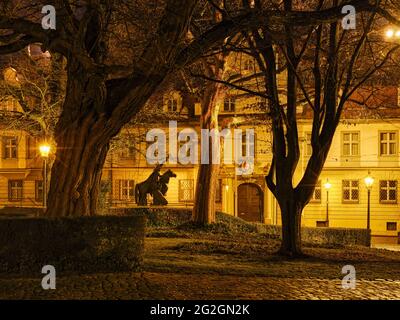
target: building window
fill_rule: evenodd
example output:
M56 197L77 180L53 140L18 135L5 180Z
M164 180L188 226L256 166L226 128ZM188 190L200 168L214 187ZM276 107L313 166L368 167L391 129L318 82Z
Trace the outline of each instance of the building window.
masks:
M129 201L133 201L134 199L134 180L120 180L120 190L119 194L120 196L120 200Z
M18 110L17 105L17 100L12 97L9 97L5 99L0 103L0 109L4 111L13 112L17 111Z
M360 154L359 150L360 142L360 136L358 132L346 132L342 133L342 150L343 156L359 156Z
M254 72L255 70L255 65L254 60L250 59L245 59L245 60L243 64L243 70L246 72Z
M390 155L392 156L397 154L397 132L380 132L379 136L380 154L382 156L386 156Z
M397 231L397 222L387 222L386 229L388 231Z
M380 183L380 202L383 203L397 203L397 181L395 180L381 180Z
M184 180L179 180L179 201L182 202L192 202L194 197L194 181L191 179L188 179Z
M9 201L21 201L23 198L23 180L9 180L8 185L8 191Z
M321 201L322 192L321 187L321 181L318 181L316 185L315 186L314 193L313 191L312 197L310 201L312 202L316 202L320 203Z
M218 179L217 182L215 192L216 192L215 201L217 203L221 203L222 201L222 179Z
M3 137L3 158L6 159L16 159L17 157L17 137Z
M179 145L177 152L178 152L178 155L180 155L182 151L182 155L188 158L191 156L191 150L189 145L188 144L191 140L191 138L189 136L185 138L187 139L183 141L178 141L178 145Z
M33 137L29 136L26 136L26 155L27 159L32 159L36 158L38 149L37 148L37 139Z
M43 182L42 180L36 180L35 183L35 200L38 202L42 202L44 197L44 192L43 194L44 189Z
M312 144L311 142L312 138L312 134L310 133L306 133L305 141L306 145L305 155L307 156L311 156L312 154Z
M357 180L343 180L342 183L342 192L343 192L342 196L343 202L358 202L359 200L359 181Z
M135 146L126 146L128 147L123 147L119 154L119 155L121 159L135 159L136 154L136 150Z
M246 157L250 155L247 151L247 134L245 133L243 134L242 135L242 156L246 156ZM255 159L256 155L256 135L254 132L254 137L253 141L248 141L250 142L249 146L249 150L254 150L252 151Z
M235 108L236 102L234 98L230 97L231 98L225 98L224 103L224 111L227 112L235 112Z
M178 110L178 100L176 99L170 98L169 100L168 98L167 105L167 110L170 112L177 112Z

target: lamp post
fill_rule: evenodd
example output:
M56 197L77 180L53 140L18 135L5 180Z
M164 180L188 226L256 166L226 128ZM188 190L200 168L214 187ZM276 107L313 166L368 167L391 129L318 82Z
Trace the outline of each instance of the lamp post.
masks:
M390 28L385 31L385 36L388 40L391 39L391 40L396 39L400 39L400 29Z
M43 159L43 207L46 208L47 204L47 160L49 156L50 150L50 145L46 144L48 143L43 143L39 148L40 154Z
M367 177L366 176L364 180L367 190L367 230L370 230L370 197L372 186L374 182L374 178L372 177L371 176L369 171Z
M324 185L324 186L326 190L326 227L329 227L329 190L330 190L332 186L328 178L326 182Z

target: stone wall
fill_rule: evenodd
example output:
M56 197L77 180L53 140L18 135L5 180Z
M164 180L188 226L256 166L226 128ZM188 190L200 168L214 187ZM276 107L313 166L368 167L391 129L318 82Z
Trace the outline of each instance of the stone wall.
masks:
M45 218L0 218L0 273L7 273L40 275L43 265L53 265L58 273L78 272L82 273L124 271L137 271L141 264L144 250L145 222L145 216L138 214L134 216L117 217L113 216L105 216L49 219Z

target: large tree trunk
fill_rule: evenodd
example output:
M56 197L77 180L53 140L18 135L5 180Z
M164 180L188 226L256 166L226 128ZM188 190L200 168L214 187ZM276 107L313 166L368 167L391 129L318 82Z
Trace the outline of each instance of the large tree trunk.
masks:
M202 164L204 165L200 165L197 182L197 186L195 200L195 204L193 210L193 219L195 223L203 225L215 223L216 219L215 212L216 188L217 180L219 169L219 165L206 165Z
M216 188L220 165L213 163L213 158L214 152L211 135L209 141L209 164L200 164L197 180L197 185L195 199L192 216L194 222L201 225L215 223L216 219L215 210L216 192ZM205 86L201 104L201 110L200 125L201 129L214 130L218 130L218 117L219 111L217 102L220 101L223 91L223 87L220 83L208 82ZM215 79L222 79L223 77L225 64L227 57L226 53L220 53L210 60L203 59L203 65L208 76ZM214 18L216 22L220 22L223 16L217 10L214 14ZM223 8L224 2L219 0L217 4ZM220 152L220 146L217 151Z
M145 104L168 74L173 70L175 65L186 65L190 56L181 56L182 48L197 1L173 0L166 3L165 14L159 21L157 37L152 37L134 63L134 68L127 67L128 76L122 76L118 66L109 66L106 59L111 57L108 46L109 40L107 24L109 20L109 11L101 9L108 6L89 6L82 24L76 37L71 37L73 53L63 48L63 54L67 52L67 81L66 96L60 117L55 130L55 140L57 145L56 158L52 169L46 216L68 216L95 215L96 213L101 174L111 139L119 133L122 127L130 121Z
M84 216L95 215L97 212L97 202L102 170L109 147L109 138L101 139L102 132L96 129L100 128L102 121L97 120L93 112L85 117L82 121L77 121L65 128L61 134L56 137L57 148L55 161L52 168L48 205L47 216Z
M301 248L301 217L303 208L301 205L291 198L288 198L284 200L279 202L280 203L282 222L282 240L281 247L279 253L283 255L294 257L302 256L303 254Z
M212 161L214 152L213 147L212 138L210 135L209 142L209 164L200 164L197 180L195 199L192 216L195 223L203 225L213 223L216 221L215 212L216 190L217 180L219 172L219 164L213 164ZM201 129L206 129L210 130L214 129L218 129L218 114L217 101L219 100L222 89L221 85L212 83L209 83L205 91L202 103L201 125Z

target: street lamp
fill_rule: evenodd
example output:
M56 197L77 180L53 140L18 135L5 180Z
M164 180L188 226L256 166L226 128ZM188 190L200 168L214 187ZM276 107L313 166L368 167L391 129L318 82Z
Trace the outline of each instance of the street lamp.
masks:
M399 29L390 28L385 31L385 35L387 39L392 39L397 38L395 39L400 39L400 29Z
M46 142L39 146L39 148L40 154L43 159L43 207L46 207L47 203L47 160L49 156L50 150L50 144L49 146Z
M364 180L367 190L367 202L367 230L370 230L370 195L373 183L374 183L374 178L372 177L371 176L369 171L367 177L366 176Z
M327 179L325 184L324 185L324 186L326 190L326 227L329 227L329 190L331 189L332 185L329 181L329 179Z

